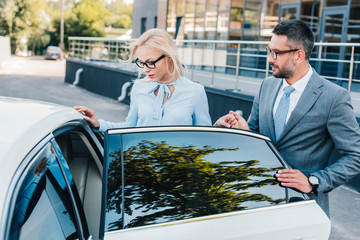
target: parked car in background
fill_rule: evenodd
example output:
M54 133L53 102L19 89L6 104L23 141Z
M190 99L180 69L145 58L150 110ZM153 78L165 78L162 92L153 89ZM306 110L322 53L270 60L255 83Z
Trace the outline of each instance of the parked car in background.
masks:
M0 165L0 220L0 239L152 239L156 240L175 239L287 239L328 239L330 232L330 220L317 204L306 196L290 189L280 187L273 176L278 169L289 168L267 137L244 130L212 127L179 126L112 129L103 134L93 131L79 113L72 108L48 103L14 98L0 97Z
M45 59L51 60L55 59L56 61L57 59L62 60L64 58L64 54L61 48L60 47L52 46L48 46L45 55Z

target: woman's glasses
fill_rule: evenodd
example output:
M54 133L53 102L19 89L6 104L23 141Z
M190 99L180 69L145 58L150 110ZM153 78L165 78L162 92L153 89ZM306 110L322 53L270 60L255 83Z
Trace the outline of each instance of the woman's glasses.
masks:
M153 61L149 61L143 62L141 61L137 58L135 61L136 65L141 68L145 68L143 67L145 66L150 69L155 69L156 67L156 65L155 64L166 56L165 54L161 55L160 57Z

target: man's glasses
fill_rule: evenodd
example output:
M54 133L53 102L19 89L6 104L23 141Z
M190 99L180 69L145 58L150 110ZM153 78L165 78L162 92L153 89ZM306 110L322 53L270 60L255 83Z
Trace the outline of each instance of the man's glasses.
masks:
M150 69L155 69L156 67L156 65L155 64L166 56L165 54L161 55L160 57L153 61L149 61L143 62L141 61L137 58L135 61L136 65L141 68L145 68L143 67L145 66Z
M300 49L295 49L280 51L276 51L272 50L268 47L266 47L267 56L268 56L272 55L270 56L275 60L277 59L277 55L280 54L288 53L293 52L295 52L299 50Z

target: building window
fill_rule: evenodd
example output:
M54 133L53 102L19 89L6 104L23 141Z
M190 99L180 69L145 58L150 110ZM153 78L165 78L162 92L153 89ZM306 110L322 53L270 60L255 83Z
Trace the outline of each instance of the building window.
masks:
M195 11L195 4L196 6L195 0L186 0L186 13L189 14L193 14Z
M147 19L145 18L141 18L141 28L140 32L142 35L145 31L146 33L146 25Z
M205 12L206 8L206 0L196 0L196 13L201 13Z
M154 28L157 28L157 16L155 16L154 21Z
M175 34L174 38L177 39L179 31L182 25L183 19L183 17L177 17L176 20L176 27ZM181 38L183 39L183 35Z
M184 14L185 12L185 7L186 3L185 5L185 0L178 0L177 3L177 14Z

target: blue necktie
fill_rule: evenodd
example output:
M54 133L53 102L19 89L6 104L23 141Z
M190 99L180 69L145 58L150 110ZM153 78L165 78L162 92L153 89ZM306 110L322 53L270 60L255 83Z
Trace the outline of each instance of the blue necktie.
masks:
M284 129L286 124L286 120L289 108L290 100L290 94L295 90L292 86L288 86L284 88L284 94L281 99L279 103L278 107L275 114L274 123L275 130L276 140L278 140Z
M162 106L163 104L165 93L168 100L170 98L171 94L170 90L168 86L171 85L173 85L173 83L167 84L162 84L158 82L158 84L153 89L149 91L149 93L153 93L155 90L159 88L158 92L153 108L153 118L157 120L161 119L163 112Z

